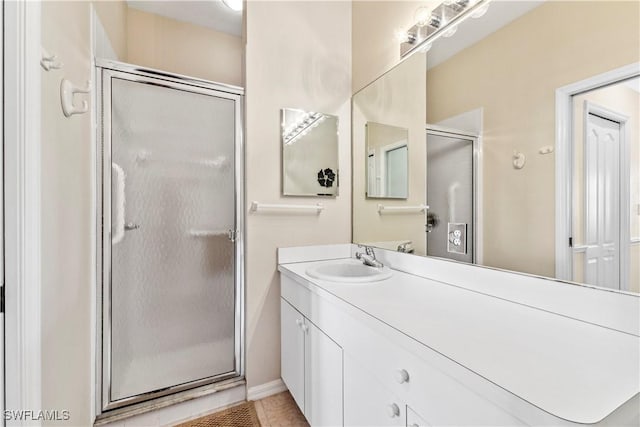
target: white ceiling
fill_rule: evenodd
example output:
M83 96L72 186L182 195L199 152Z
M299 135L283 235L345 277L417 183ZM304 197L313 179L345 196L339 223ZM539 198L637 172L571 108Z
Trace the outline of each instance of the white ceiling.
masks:
M528 12L544 3L544 0L528 1L523 0L513 1L506 1L494 0L489 3L489 7L485 15L477 19L470 18L460 24L458 30L452 37L446 38L441 37L434 42L433 46L427 55L427 69L431 68L445 61L466 48L474 44Z
M240 37L242 34L242 12L237 12L232 10L223 4L221 0L179 1L155 0L157 1L139 0L127 0L129 7L181 21L209 28L218 31Z

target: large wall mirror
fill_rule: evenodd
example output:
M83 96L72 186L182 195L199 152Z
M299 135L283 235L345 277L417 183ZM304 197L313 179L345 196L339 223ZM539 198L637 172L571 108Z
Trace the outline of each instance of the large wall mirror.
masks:
M636 293L640 291L640 37L640 2L492 1L483 17L462 21L454 34L434 40L428 52L415 54L356 94L353 99L353 241L396 250L409 250L417 255L432 256ZM409 154L408 196L407 200L375 201L368 199L365 166L368 156L365 134L368 120L406 128ZM382 204L407 208L388 212L378 206Z

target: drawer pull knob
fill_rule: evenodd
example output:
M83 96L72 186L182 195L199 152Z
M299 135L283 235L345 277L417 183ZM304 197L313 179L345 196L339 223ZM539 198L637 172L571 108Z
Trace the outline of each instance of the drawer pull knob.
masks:
M387 406L387 412L390 418L400 417L400 409L398 405L394 403L393 403Z
M395 372L395 380L400 384L402 384L408 382L410 377L409 378L409 373L404 369L400 369Z

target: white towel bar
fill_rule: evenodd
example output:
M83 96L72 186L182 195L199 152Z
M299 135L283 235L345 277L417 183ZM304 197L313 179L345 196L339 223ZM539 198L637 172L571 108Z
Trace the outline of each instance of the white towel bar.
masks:
M252 201L250 211L252 212L256 212L264 210L308 210L306 211L312 210L320 213L324 208L323 204L318 203L315 205L305 205L283 204L269 204Z
M218 230L214 229L190 229L188 232L190 236L197 237L206 237L225 236L229 235L229 229L222 229Z
M429 209L428 205L404 206L387 206L378 204L378 211L380 214L384 212L409 212L414 211L417 213L423 212Z

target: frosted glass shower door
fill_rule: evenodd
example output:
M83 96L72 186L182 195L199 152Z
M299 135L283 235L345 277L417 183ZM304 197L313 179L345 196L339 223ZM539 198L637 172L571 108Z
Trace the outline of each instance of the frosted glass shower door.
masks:
M239 375L236 270L236 145L239 96L119 72L103 71L104 164L105 184L104 196L105 226L111 234L105 244L110 255L110 265L104 265L110 280L105 279L103 309L110 312L103 321L103 381L109 383L103 390L103 404L107 409L207 383Z

